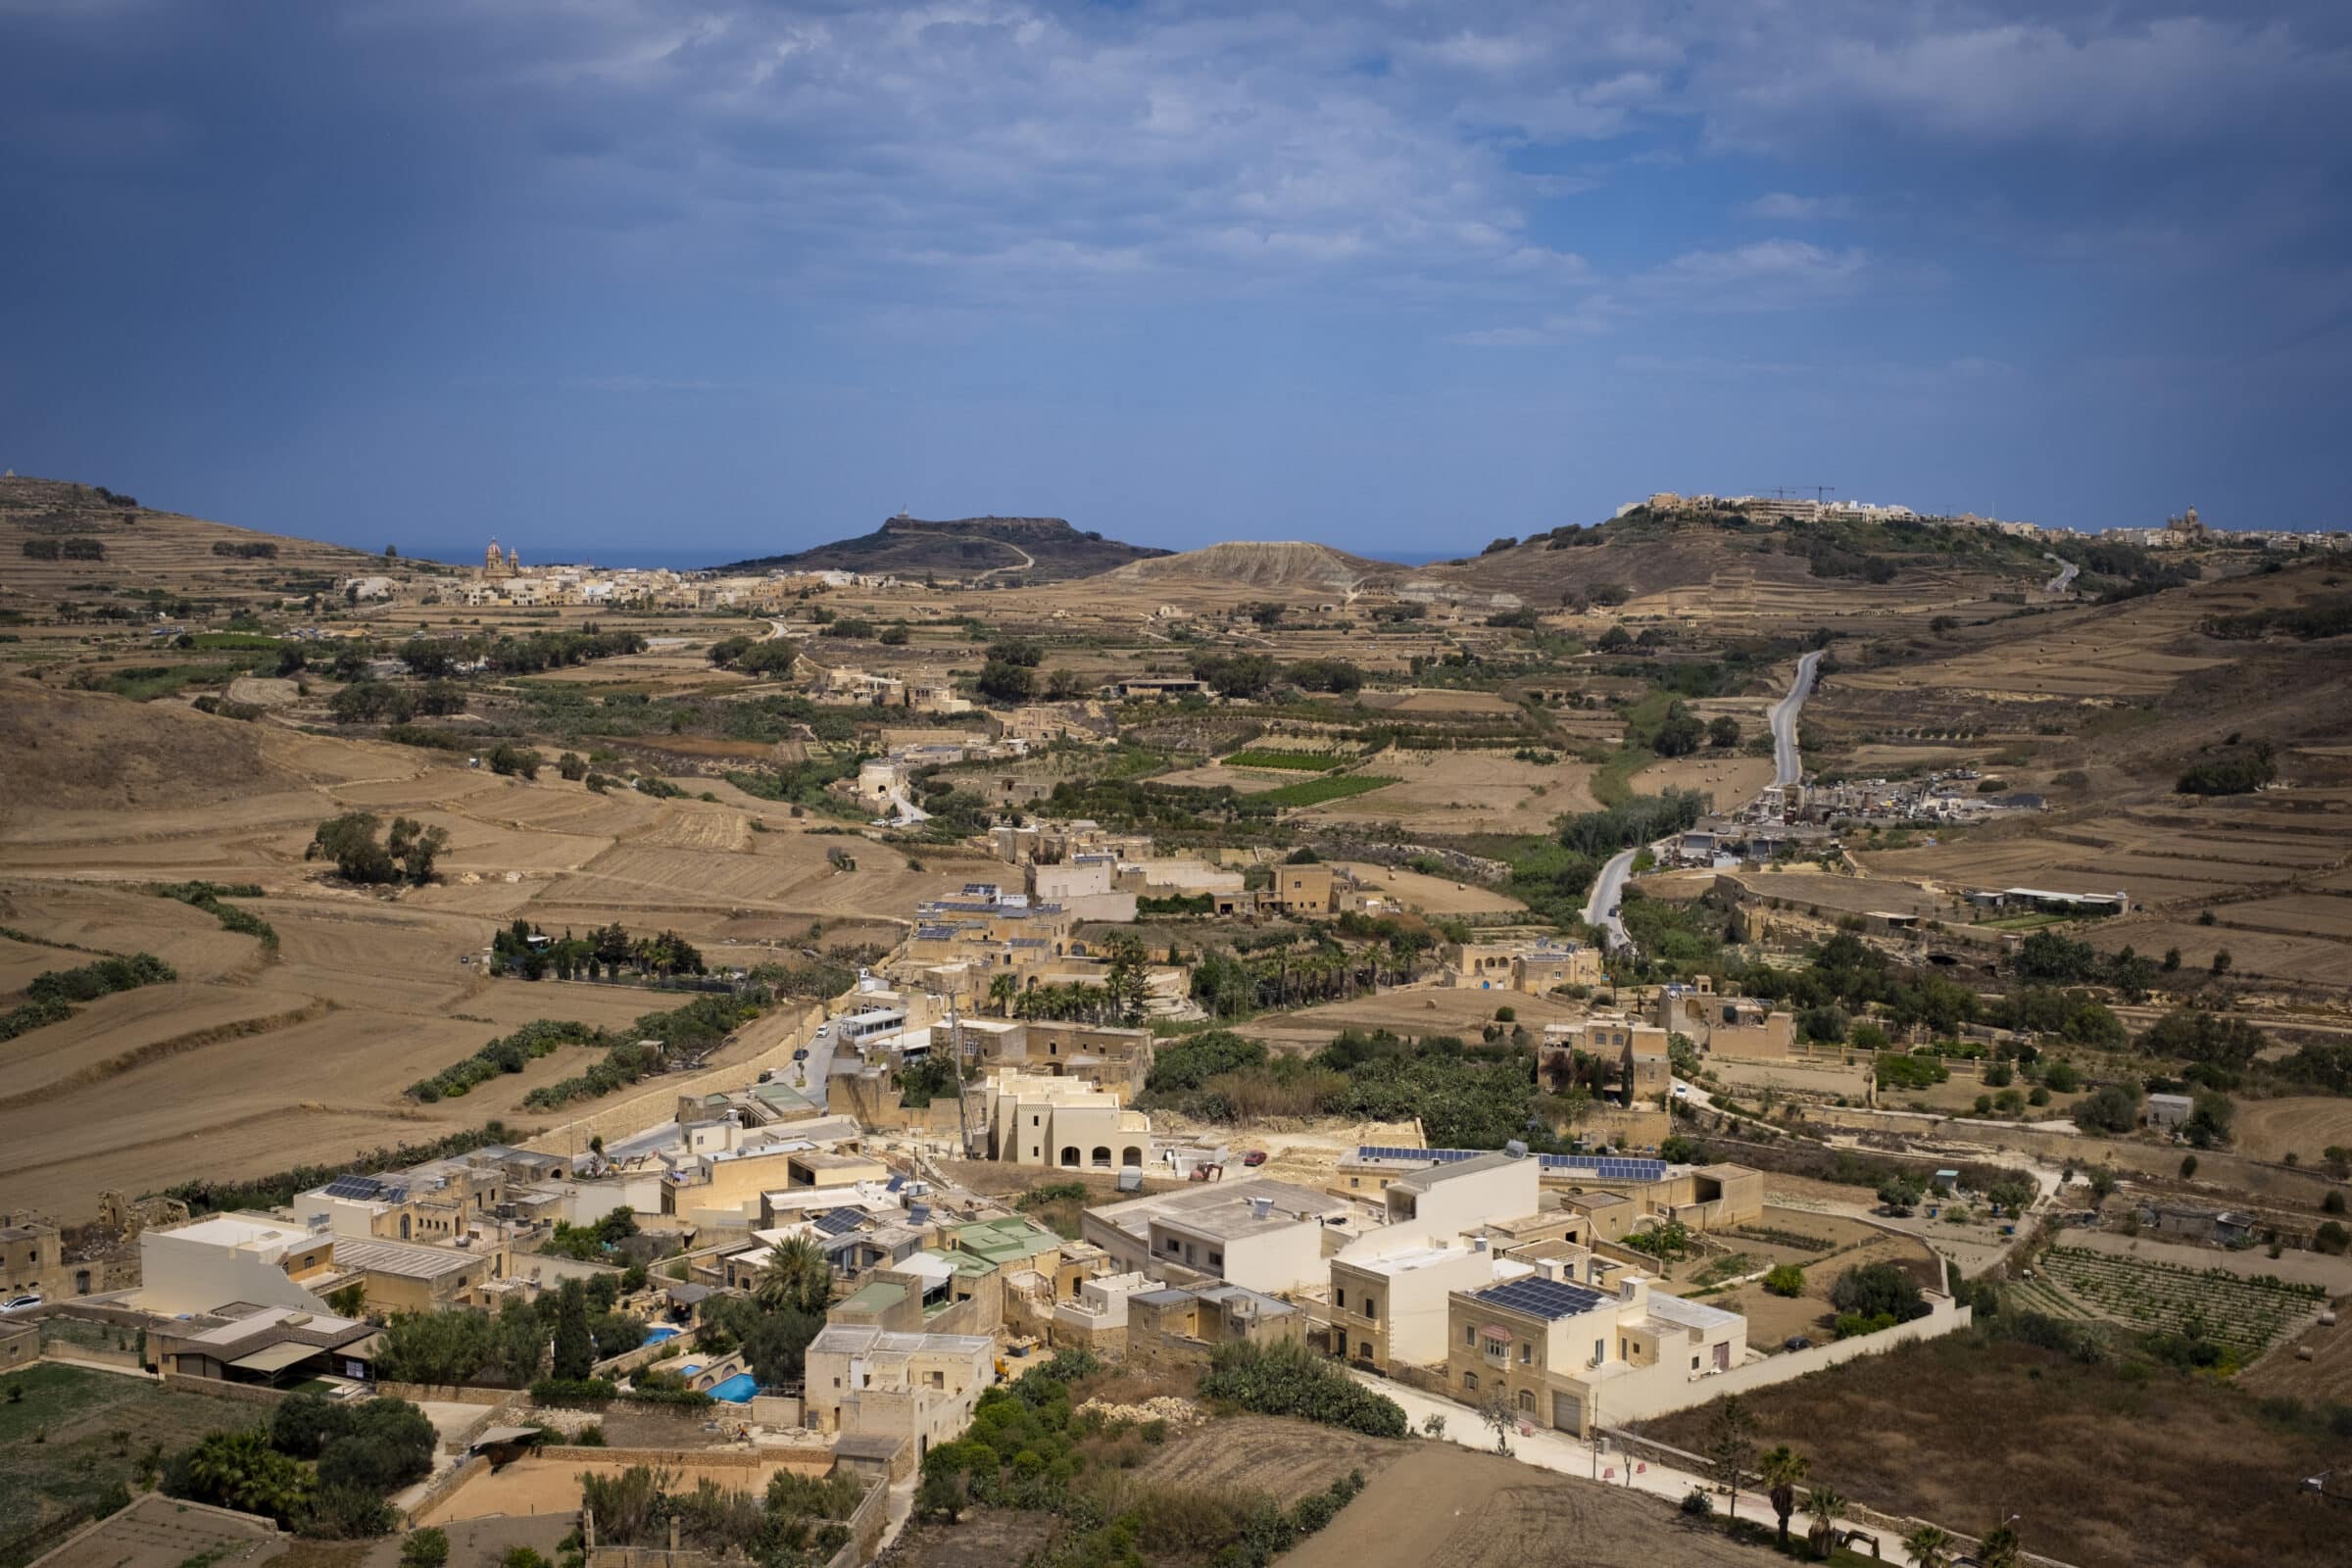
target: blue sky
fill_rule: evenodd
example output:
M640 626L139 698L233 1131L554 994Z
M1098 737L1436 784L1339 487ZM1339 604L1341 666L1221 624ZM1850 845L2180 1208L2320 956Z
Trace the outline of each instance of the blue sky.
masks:
M534 550L780 549L865 530L887 514L1051 514L1143 543L1309 537L1359 550L1446 551L1598 515L1646 491L1834 485L1838 494L2090 527L2154 522L2190 501L2224 526L2352 525L2352 9L2337 3L2018 5L1881 0L1321 4L672 4L662 0L0 0L0 465L129 490L153 505L373 547L516 538Z

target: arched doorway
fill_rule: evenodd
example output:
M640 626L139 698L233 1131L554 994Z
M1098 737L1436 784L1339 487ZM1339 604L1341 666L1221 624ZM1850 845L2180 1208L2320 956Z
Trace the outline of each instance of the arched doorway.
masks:
M1060 1152L1059 1163L1063 1168L1079 1168L1081 1161L1079 1149L1074 1146L1065 1146Z
M1121 1164L1140 1167L1143 1163L1142 1152L1140 1149L1134 1146L1127 1146L1122 1150L1121 1158Z
M1096 1146L1091 1152L1090 1163L1095 1169L1109 1169L1111 1164L1111 1150L1106 1146Z

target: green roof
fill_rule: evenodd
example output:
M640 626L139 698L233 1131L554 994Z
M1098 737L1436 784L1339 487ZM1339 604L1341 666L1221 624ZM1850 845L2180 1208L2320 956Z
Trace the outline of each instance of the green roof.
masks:
M1054 1233L1019 1215L966 1224L951 1233L955 1249L982 1257L999 1266L1059 1248L1062 1239Z
M879 1312L899 1303L906 1298L906 1289L903 1284L887 1281L876 1281L860 1289L837 1304L836 1310L848 1308Z

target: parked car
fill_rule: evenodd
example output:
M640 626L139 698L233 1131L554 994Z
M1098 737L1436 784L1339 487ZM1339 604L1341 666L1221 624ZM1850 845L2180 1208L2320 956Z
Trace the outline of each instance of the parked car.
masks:
M1268 1158L1268 1152L1262 1150L1252 1150L1246 1153L1243 1161L1245 1166L1253 1168L1264 1165Z
M42 1304L44 1298L39 1293L24 1293L0 1303L0 1313L8 1313L30 1308Z
M1690 1087L1687 1084L1677 1083L1674 1087L1672 1092L1675 1099L1688 1099L1690 1094Z
M806 1047L796 1049L793 1054L794 1061L805 1061L808 1055L808 1051Z
M1785 1350L1795 1351L1809 1348L1813 1346L1810 1339L1801 1335L1789 1337L1785 1343Z

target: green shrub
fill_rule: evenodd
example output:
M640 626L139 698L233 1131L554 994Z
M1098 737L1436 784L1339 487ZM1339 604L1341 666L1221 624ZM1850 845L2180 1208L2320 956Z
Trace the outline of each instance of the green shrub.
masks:
M1403 1410L1396 1402L1356 1383L1338 1364L1307 1349L1303 1345L1287 1342L1266 1346L1244 1343L1221 1344L1211 1353L1210 1370L1199 1386L1202 1397L1232 1402L1256 1413L1293 1416L1377 1437L1402 1438L1410 1430Z

